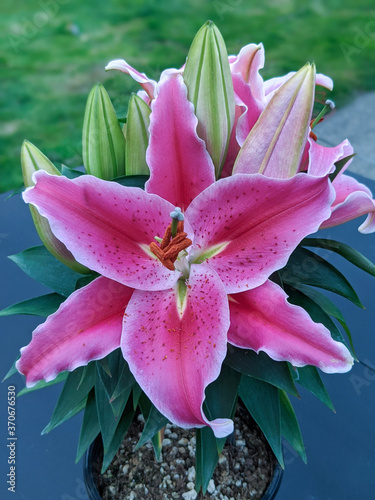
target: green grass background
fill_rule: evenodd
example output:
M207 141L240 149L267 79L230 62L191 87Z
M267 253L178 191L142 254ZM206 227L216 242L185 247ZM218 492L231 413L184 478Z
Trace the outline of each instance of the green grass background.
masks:
M112 59L123 58L156 80L165 67L180 67L184 62L191 42L196 32L208 18L218 25L226 41L229 53L237 53L242 46L251 42L263 42L266 50L266 66L263 72L264 77L276 76L299 68L307 61L315 61L318 71L328 74L335 79L335 89L332 97L340 105L358 92L375 89L375 6L372 0L309 0L304 2L295 0L218 0L214 1L194 0L131 0L83 1L71 0L2 0L0 8L0 192L15 188L22 183L19 156L21 143L25 139L30 140L54 162L74 166L82 165L81 146L81 131L87 94L96 81L103 82L111 97L117 110L125 109L130 92L138 90L130 78L117 72L105 73L104 66Z

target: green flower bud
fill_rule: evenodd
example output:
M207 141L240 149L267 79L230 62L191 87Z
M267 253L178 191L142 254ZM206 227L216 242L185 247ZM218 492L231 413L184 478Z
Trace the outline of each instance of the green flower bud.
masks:
M199 30L192 43L188 56L183 76L188 89L188 98L193 103L198 121L197 133L205 141L207 149L211 156L215 167L216 177L219 179L228 148L231 133L234 122L235 110L235 104L232 80L225 43L217 27L210 20Z
M117 177L125 175L125 140L113 106L109 97L102 84L98 83L93 88L89 94L85 112L82 138L83 154L83 162L87 173L105 180L110 180Z
M62 242L55 237L51 230L48 220L39 214L38 210L34 206L30 205L30 209L35 227L41 240L49 252L71 269L82 274L88 274L90 270L76 261L71 253ZM24 183L26 187L30 187L34 185L32 178L33 173L39 170L43 170L52 175L62 175L59 171L45 155L41 151L28 141L24 141L21 150L21 161Z
M149 130L151 109L138 95L132 95L129 101L129 104L125 131L126 145L125 153L126 165L126 175L149 175L149 168L146 162L146 150L148 146L149 138Z

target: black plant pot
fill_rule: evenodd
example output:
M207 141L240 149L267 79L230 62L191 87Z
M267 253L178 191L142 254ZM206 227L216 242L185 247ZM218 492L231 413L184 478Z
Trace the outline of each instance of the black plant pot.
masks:
M97 437L88 450L85 455L84 464L84 480L88 494L89 500L102 500L96 485L101 468L103 455L103 447L101 437ZM279 489L282 480L283 470L275 458L273 474L271 481L261 499L262 500L274 500Z

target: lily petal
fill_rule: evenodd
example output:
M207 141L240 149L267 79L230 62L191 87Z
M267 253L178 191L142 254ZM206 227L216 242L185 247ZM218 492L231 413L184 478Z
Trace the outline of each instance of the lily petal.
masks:
M276 77L266 80L264 83L265 98L267 103L271 100L276 90L282 85L287 82L290 78L296 74L296 72L291 72L281 77ZM328 90L332 90L334 85L331 78L323 74L317 73L316 75L315 84L327 88Z
M87 175L71 180L61 176L51 176L42 171L34 173L36 186L25 191L23 195L25 201L36 206L39 212L48 219L53 232L67 247L77 260L85 264L91 269L109 278L131 287L146 290L159 290L173 287L179 276L178 272L168 270L148 249L155 236L162 237L170 221L170 213L175 207L168 202L155 195L149 194L138 188L125 187L113 182L109 182Z
M210 426L217 437L224 437L233 431L233 424L231 420L223 419L208 421L202 410L205 388L218 377L226 353L227 331L229 327L229 312L227 296L218 276L206 265L192 265L187 287L182 283L182 290L177 288L160 292L151 292L135 291L128 305L124 319L121 345L124 357L137 381L158 410L170 420L183 428Z
M105 67L105 70L118 70L130 75L135 81L141 85L141 86L146 92L151 100L155 98L155 89L157 84L156 81L150 79L143 73L141 73L128 64L125 60L121 59L110 61L110 63Z
M51 381L61 372L67 370L71 371L80 366L84 366L90 361L102 358L120 346L122 321L124 312L132 294L133 290L107 278L99 277L88 285L74 292L60 307L57 312L48 317L46 321L37 327L33 334L32 340L29 345L21 349L21 356L16 365L17 369L26 376L27 386L31 387L41 380Z
M228 334L228 341L236 346L265 352L273 359L277 361L285 360L298 367L309 365L317 366L326 373L340 373L349 371L353 363L353 359L348 350L343 344L332 339L329 330L321 324L314 323L304 309L287 302L287 296L280 286L268 280L264 285L246 292L230 296L231 325Z
M371 192L364 184L360 183L350 176L345 174L337 176L333 182L336 193L336 198L332 208L332 213L331 217L321 224L321 229L335 226L351 220L363 215L369 214L367 218L358 229L362 234L368 234L375 231L375 201L372 196Z
M186 211L186 218L192 227L195 238L190 257L190 262L200 262L205 261L218 273L226 288L227 293L237 293L263 284L272 272L283 267L294 249L305 236L316 231L322 222L330 216L330 206L334 198L334 190L327 179L298 174L290 179L272 179L258 174L250 175L238 174L234 176L219 180L209 187L194 200Z
M176 206L186 209L194 197L215 181L215 172L213 163L206 149L205 144L198 136L196 132L198 121L194 113L194 108L187 98L187 88L180 73L175 72L174 74L166 74L158 85L158 96L151 104L152 111L150 117L150 136L146 159L150 169L151 175L146 187L147 192L156 194L169 201Z
M336 170L334 164L341 159L350 155L353 154L353 149L350 143L347 139L335 147L326 147L316 143L312 138L308 138L309 145L308 158L309 156L308 174L315 176L324 176ZM350 159L346 165L345 164L344 171L350 165L351 161Z

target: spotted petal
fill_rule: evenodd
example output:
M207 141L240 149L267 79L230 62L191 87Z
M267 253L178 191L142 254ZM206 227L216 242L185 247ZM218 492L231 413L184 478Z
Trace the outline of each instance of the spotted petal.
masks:
M348 372L353 365L353 359L348 350L343 344L332 339L329 332L322 324L314 323L308 314L303 308L290 304L284 291L275 283L268 281L263 285L250 291L230 296L230 313L231 323L228 335L228 341L236 346L265 352L273 359L277 361L289 361L293 365L299 367L312 364L327 373Z
M41 380L51 381L61 372L67 370L71 371L80 366L84 366L90 361L102 358L120 346L121 331L124 312L134 290L101 276L85 287L74 292L60 307L57 312L48 317L45 322L37 327L33 334L32 340L29 345L21 349L21 356L16 366L19 371L26 375L26 384L31 387Z
M156 290L171 288L179 277L179 273L167 269L148 249L155 236L163 237L166 228L170 222L170 213L174 207L167 201L155 195L148 194L138 188L125 187L113 182L109 182L87 175L71 180L64 177L51 176L40 170L35 175L36 186L27 190L24 194L24 200L36 206L40 214L48 219L53 232L67 247L79 262L107 277L128 286L145 290Z
M151 176L145 187L147 192L156 194L185 210L194 197L215 181L215 172L213 163L206 149L205 144L198 136L196 131L198 122L194 112L193 105L187 100L187 89L181 74L168 72L158 85L158 95L151 105L149 146L147 150L147 162L149 166Z
M229 326L229 314L228 301L224 288L215 272L204 265L192 265L188 286L183 283L174 289L158 292L135 291L126 311L124 319L122 338L122 351L136 380L159 411L174 423L184 428L201 427L209 424L217 437L222 437L232 432L233 424L231 420L223 419L208 421L202 410L205 388L218 377L226 353L227 333Z
M316 231L322 222L330 216L330 206L334 198L333 189L327 179L298 174L290 179L272 179L258 174L250 175L238 174L215 182L195 199L186 212L186 218L192 227L195 237L193 249L189 257L192 262L206 262L215 269L225 286L227 293L237 293L263 284L272 272L283 267L294 249L305 236Z

